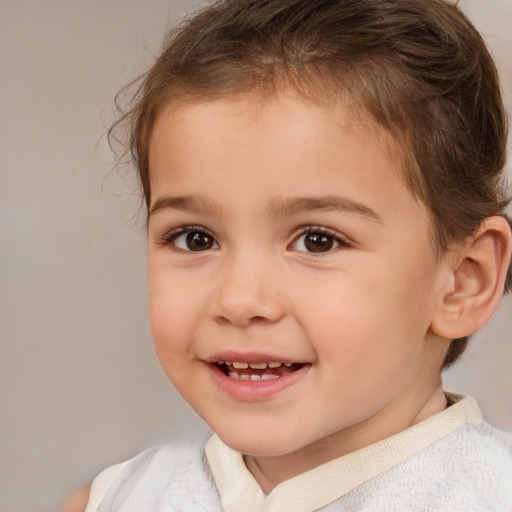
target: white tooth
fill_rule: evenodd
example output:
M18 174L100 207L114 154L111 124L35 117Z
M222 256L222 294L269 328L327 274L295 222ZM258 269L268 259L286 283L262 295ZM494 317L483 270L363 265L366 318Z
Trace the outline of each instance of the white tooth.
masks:
M285 363L283 364L287 367L291 367L292 365L292 363Z
M241 374L240 376L239 374L239 379L242 380L250 380L250 375L246 374Z
M232 366L233 363L230 361L225 361L225 364L228 366Z
M224 361L222 360L218 360L217 363L219 365L223 365L224 363Z
M246 369L249 367L248 363L242 362L233 362L233 367L236 369Z
M277 368L281 366L281 363L279 362L269 362L268 365L269 368Z
M267 368L267 363L249 363L250 368L253 369L258 369L262 370Z
M272 374L264 374L261 376L261 380L268 380L280 378L276 375Z
M262 380L262 376L261 375L253 374L251 375L250 376L250 380L253 381Z
M238 379L240 378L238 373L234 372L228 372L228 376L232 378Z

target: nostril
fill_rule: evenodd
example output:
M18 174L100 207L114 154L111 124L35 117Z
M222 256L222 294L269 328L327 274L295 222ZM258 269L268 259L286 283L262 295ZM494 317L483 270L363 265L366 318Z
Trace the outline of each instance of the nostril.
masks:
M268 320L262 316L255 316L250 319L250 322L255 323L263 323Z
M228 316L220 315L215 317L215 322L220 325L231 324L242 326L254 325L263 324L270 320L262 316L255 316L244 318L243 317L239 318L235 318L234 315Z
M261 279L255 277L249 283L246 276L229 275L219 286L217 293L213 295L209 308L209 316L217 325L230 325L240 327L247 327L253 325L260 325L277 322L283 317L285 310L283 303L273 291L267 287Z

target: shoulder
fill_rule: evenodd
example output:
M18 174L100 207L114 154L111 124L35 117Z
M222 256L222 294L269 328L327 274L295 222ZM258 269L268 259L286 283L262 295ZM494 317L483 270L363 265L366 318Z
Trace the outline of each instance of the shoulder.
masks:
M465 425L437 443L424 453L420 454L418 462L426 465L435 476L433 480L437 488L442 490L440 494L445 502L455 510L463 502L468 510L480 511L487 510L512 510L512 436L493 427L483 420L476 423Z
M483 420L476 423L463 426L431 446L411 461L411 466L418 470L423 467L432 482L446 494L471 496L475 502L485 502L490 499L491 504L495 498L502 498L512 509L512 436L493 427ZM489 510L496 510L500 509L490 507Z
M196 464L200 464L203 458L204 450L204 442L181 441L153 447L145 450L134 457L125 463L126 467L134 468L161 469L164 467L169 470L178 470L185 465L190 466Z
M356 510L379 510L383 503L388 503L387 512L395 512L409 510L428 510L432 512L452 512L459 509L468 512L499 511L512 510L512 436L495 428L482 420L476 423L464 425L410 458L358 487L346 495L345 502Z
M101 512L105 510L127 511L140 510L159 510L161 503L176 505L168 510L193 510L189 508L193 501L196 510L202 510L203 502L210 504L214 501L217 495L204 455L204 442L180 442L155 447L145 450L126 462L107 469L96 478L93 484L87 512Z
M435 444L430 448L433 457L441 459L455 469L457 473L478 474L481 478L481 472L485 467L489 474L499 479L501 474L509 478L508 485L512 482L512 435L495 428L482 419L482 421L459 428L450 435Z

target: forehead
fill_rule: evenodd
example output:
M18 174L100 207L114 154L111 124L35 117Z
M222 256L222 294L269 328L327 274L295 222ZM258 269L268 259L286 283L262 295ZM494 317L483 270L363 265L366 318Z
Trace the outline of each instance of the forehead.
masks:
M297 94L290 93L266 97L255 94L239 95L219 98L212 101L174 101L160 111L153 128L149 152L150 183L153 190L160 170L166 169L163 177L172 178L168 174L172 169L174 176L178 172L186 175L198 170L204 174L213 173L216 166L225 166L227 157L231 163L238 159L239 169L257 166L258 160L269 159L276 174L283 174L290 179L290 184L299 177L292 171L309 167L312 179L317 173L317 164L329 160L332 169L346 167L342 161L359 150L358 161L352 160L351 165L355 165L368 177L384 160L389 174L385 180L404 179L404 146L347 97L339 101L327 104L306 100ZM209 161L200 164L201 157Z
M222 127L227 128L222 135L223 143L218 149L226 148L230 143L240 148L240 132L232 128L243 126L243 132L253 137L255 145L266 142L269 147L274 145L286 123L287 135L291 143L300 138L306 149L315 144L321 149L321 145L328 146L334 136L338 145L349 136L364 141L366 146L371 145L372 153L378 152L385 158L393 162L392 166L398 177L403 175L406 146L400 134L393 134L375 121L363 106L361 102L354 99L348 93L328 100L307 98L294 90L285 89L279 93L267 94L254 91L219 97L206 102L202 97L182 97L168 103L158 111L151 135L149 147L149 167L151 172L158 146L163 140L165 146L179 138L181 146L187 137L195 139L202 137L211 140L218 136Z
M206 198L210 208L203 211L248 222L265 216L277 202L307 199L331 201L333 195L345 204L357 205L356 209L372 212L389 229L398 234L400 230L409 233L411 228L420 232L422 237L431 239L431 227L428 213L424 205L413 196L405 182L401 168L402 159L395 154L395 149L385 131L340 105L330 110L322 106L291 95L264 101L250 97L224 98L208 102L170 105L160 113L153 130L149 159L152 203L149 211L163 198Z
M217 112L226 116L239 116L255 120L260 119L271 110L284 111L286 105L300 105L309 109L302 108L297 110L297 117L306 110L324 113L329 125L334 121L345 128L360 129L394 159L397 155L401 159L408 150L403 143L407 135L397 128L382 125L366 104L365 95L359 90L353 90L348 87L340 87L336 90L329 88L311 92L306 89L285 82L277 84L275 90L262 86L231 93L223 93L186 94L178 93L170 99L164 100L156 110L156 119L152 131L165 119L165 123L182 123L186 116L190 121L193 117L204 116Z
M208 183L208 191L225 201L229 199L228 191L239 196L254 196L256 191L269 196L279 194L304 196L306 191L313 195L330 191L350 193L356 201L371 195L374 205L392 209L400 208L403 201L417 203L403 180L401 155L396 155L396 145L383 129L349 105L339 104L330 108L292 95L263 99L252 96L219 99L207 102L185 102L169 105L160 112L153 129L149 158L152 205L157 201L159 194L179 191L188 194L203 190Z

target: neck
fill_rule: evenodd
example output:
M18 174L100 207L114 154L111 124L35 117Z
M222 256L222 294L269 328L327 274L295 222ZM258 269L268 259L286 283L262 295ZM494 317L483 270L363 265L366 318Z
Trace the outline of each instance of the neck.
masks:
M246 466L265 494L269 494L280 483L312 469L330 461L367 446L398 433L444 410L447 406L447 401L440 380L419 400L415 400L411 403L413 397L406 397L396 406L392 404L362 422L342 430L291 453L278 456L267 457L263 456L245 456Z

